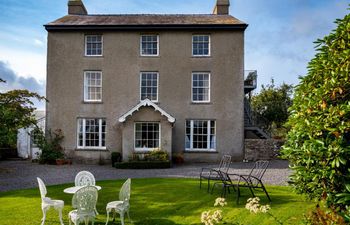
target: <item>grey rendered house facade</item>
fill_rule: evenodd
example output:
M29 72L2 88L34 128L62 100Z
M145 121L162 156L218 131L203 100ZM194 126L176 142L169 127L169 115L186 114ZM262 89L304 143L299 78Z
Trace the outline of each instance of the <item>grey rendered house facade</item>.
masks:
M217 0L213 14L198 15L89 15L81 0L69 0L68 5L68 15L45 25L48 32L47 81L46 129L62 129L64 136L63 146L68 157L86 162L97 162L100 158L109 160L111 152L117 151L122 153L124 161L133 153L144 153L156 148L168 151L170 155L177 153L183 154L186 161L217 161L224 154L231 154L235 160L243 159L244 132L243 111L244 31L247 25L228 14L229 0Z

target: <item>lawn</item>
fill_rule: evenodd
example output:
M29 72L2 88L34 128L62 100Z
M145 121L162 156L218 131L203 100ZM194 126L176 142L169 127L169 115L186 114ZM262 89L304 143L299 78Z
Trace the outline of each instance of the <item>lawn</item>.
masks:
M220 194L219 189L211 195L206 192L206 188L199 189L198 180L194 179L167 179L156 178L152 179L132 179L131 190L131 206L130 215L134 225L153 225L200 224L200 216L202 211L216 209L213 206L214 201ZM24 190L5 192L0 193L0 224L4 224L35 225L40 224L40 220L42 216L40 204L41 200L38 188ZM303 217L303 214L313 207L314 203L306 200L302 197L293 193L290 187L272 186L268 186L267 189L272 199L270 212L285 224L299 224ZM228 205L222 208L224 218L221 224L277 224L272 217L266 214L252 214L244 208L246 199L250 196L248 191L242 191L243 196L239 205L236 204L236 197L235 193L228 195L227 199ZM98 181L97 184L103 188L99 192L97 209L100 213L95 224L105 224L106 215L105 208L107 202L116 200L121 186L124 180L110 180L108 181ZM74 183L60 185L48 186L48 196L52 198L64 200L65 206L63 213L64 217L64 223L68 224L68 212L72 210L71 203L72 195L63 193L63 189L72 186ZM56 211L52 209L47 214L46 224L59 224L58 215ZM266 196L261 192L256 193L261 199L261 204L268 204ZM109 224L120 224L119 217L114 223L110 222ZM125 224L131 224L127 218Z

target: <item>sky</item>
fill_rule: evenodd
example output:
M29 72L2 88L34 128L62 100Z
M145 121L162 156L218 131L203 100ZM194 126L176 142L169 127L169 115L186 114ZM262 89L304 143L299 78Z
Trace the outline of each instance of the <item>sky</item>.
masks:
M290 84L297 85L299 81L298 77L306 75L308 62L312 59L315 54L313 41L323 37L336 28L335 19L344 17L349 11L350 0L230 0L230 14L235 17L249 24L245 32L245 70L258 70L258 86L269 83L272 77L277 85L284 82ZM45 96L47 33L43 25L67 14L67 0L0 0L0 78L7 80L7 84L0 84L0 92L17 88L25 88ZM83 0L89 14L137 14L141 13L180 14L210 14L217 0ZM38 108L44 108L44 103L36 103Z

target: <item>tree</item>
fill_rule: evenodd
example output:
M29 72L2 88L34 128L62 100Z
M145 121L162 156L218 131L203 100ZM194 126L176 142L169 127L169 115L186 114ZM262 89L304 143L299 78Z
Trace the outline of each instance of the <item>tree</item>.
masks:
M33 115L33 111L36 109L33 104L32 99L34 98L39 100L43 100L45 98L38 94L27 90L11 90L5 93L0 92L0 147L15 147L17 138L17 133L18 129L28 127L37 123ZM0 83L6 83L3 79L0 78Z
M350 13L342 19L336 19L337 28L324 38L316 41L316 56L308 63L308 72L306 76L301 78L300 83L296 88L292 106L290 110L291 114L288 120L290 128L287 141L282 152L283 156L288 159L294 172L291 178L293 185L298 192L306 194L311 198L315 198L319 200L325 200L329 208L345 214L346 206L350 204L350 196L348 201L339 201L338 197L343 196L347 192L345 184L350 184L350 66Z
M284 83L279 86L275 86L273 78L271 80L271 84L265 85L267 86L262 85L262 90L257 94L253 96L251 100L252 108L258 122L258 125L271 132L273 132L273 127L281 128L287 120L289 114L288 109L292 103L292 98L293 86Z

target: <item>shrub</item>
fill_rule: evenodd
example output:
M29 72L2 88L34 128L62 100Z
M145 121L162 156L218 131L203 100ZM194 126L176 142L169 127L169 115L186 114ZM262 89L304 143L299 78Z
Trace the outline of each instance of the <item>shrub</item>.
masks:
M113 167L116 162L120 162L122 161L122 157L120 152L112 152L111 155L111 159L112 165Z
M167 161L169 160L169 156L167 152L163 150L159 150L158 148L146 153L135 153L137 152L132 153L130 157L129 156L129 161Z
M288 124L291 128L288 134L288 139L282 152L283 156L291 162L291 168L295 171L291 177L291 181L296 190L318 200L325 200L329 208L342 214L346 210L347 202L337 202L337 194L346 192L346 184L350 179L350 102L350 34L350 13L342 19L336 20L337 28L332 33L321 40L316 41L316 49L317 53L314 59L309 63L307 76L303 77L296 89L292 107L290 109L291 115L288 120Z
M165 161L169 160L169 156L167 152L163 150L157 149L152 150L148 155L147 153L145 157L147 161Z
M37 140L37 144L41 151L38 156L38 159L39 163L43 164L47 163L50 164L54 164L56 163L56 159L64 158L63 149L61 146L61 143L64 137L62 132L59 128L52 133L50 129L47 134L46 138L40 128L35 128L35 131Z
M342 217L332 210L330 210L324 207L319 207L321 206L317 205L315 210L311 211L306 215L305 216L305 221L304 223L308 225L346 225L345 221L344 221L343 217Z

